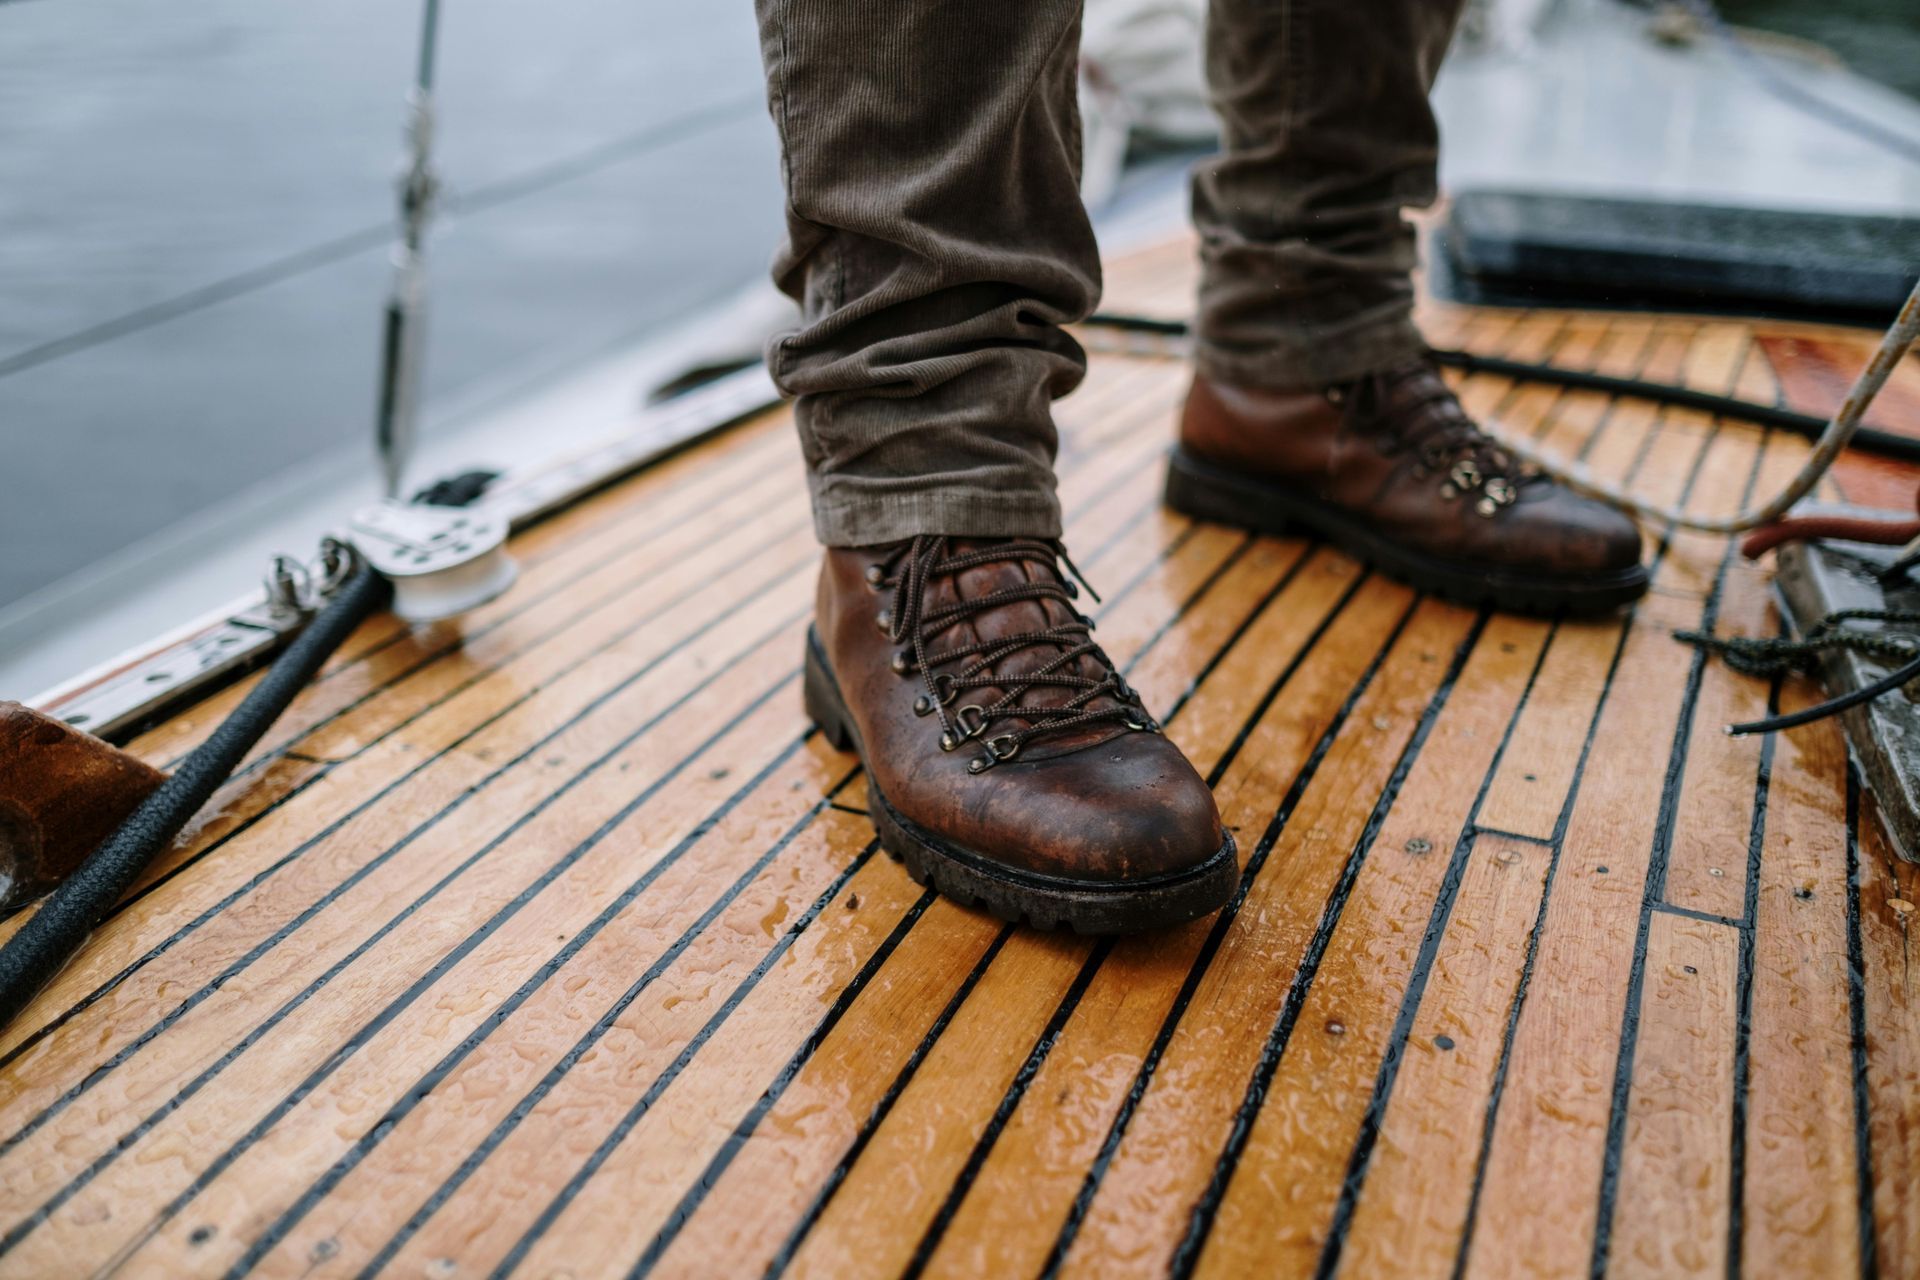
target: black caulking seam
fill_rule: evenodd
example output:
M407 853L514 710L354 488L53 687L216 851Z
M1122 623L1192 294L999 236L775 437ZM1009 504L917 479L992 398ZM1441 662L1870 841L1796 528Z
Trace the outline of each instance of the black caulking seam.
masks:
M1758 904L1776 734L1764 735L1757 764L1755 797L1751 816L1738 971L1733 1080L1733 1110L1730 1137L1730 1186L1726 1273L1729 1280L1739 1280L1743 1268L1746 1168L1746 1140L1751 1082L1751 1022L1757 942ZM1781 682L1777 676L1771 683L1767 705L1769 717L1779 713Z
M1662 901L1654 903L1649 909L1653 914L1666 915L1719 925L1735 929L1742 929L1746 927L1742 919L1701 911Z
M1304 1005L1361 870L1487 624L1488 612L1482 609L1467 632L1403 748L1331 890L1269 1032L1204 1192L1190 1209L1188 1228L1171 1257L1169 1275L1185 1280L1197 1264Z
M1543 837L1519 833L1470 822L1466 834L1478 837L1484 837L1532 845L1539 847L1550 847L1555 843L1551 836Z
M1014 1112L1079 1005L1099 968L1113 948L1112 939L1102 939L1092 950L1070 988L1015 1075L936 1214L919 1241L900 1280L916 1280L921 1275ZM779 1274L777 1268L768 1268L767 1280Z
M1017 927L1006 923L998 932L936 1017L884 1093L863 1121L851 1147L842 1157L801 1218L800 1236L818 1215L952 1021L978 985ZM825 1038L825 1032L815 1032L776 1077L682 1197L628 1275L636 1278L648 1274L713 1189L762 1121Z
M499 1128L484 1142L480 1150L471 1154L456 1173L449 1178L427 1203L380 1252L379 1259L387 1258L408 1238L417 1231L419 1227L471 1173L506 1136L514 1124L503 1122L504 1127ZM558 1081L559 1077L577 1060L578 1054L572 1054L561 1062L535 1089L509 1119L514 1123ZM1193 531L1191 527L1176 535L1157 555L1154 565L1162 564L1187 542ZM1105 543L1096 555L1095 561L1118 543L1125 533L1138 523L1138 519L1150 514L1153 508L1149 505L1143 508L1139 516L1130 520ZM1149 576L1150 569L1138 575L1113 596L1101 612L1115 606ZM639 991L636 985L605 1018L608 1027L611 1021ZM1182 613L1198 598L1200 592L1196 591L1182 607ZM596 1041L607 1027L597 1026L590 1034ZM836 794L854 775L850 774L831 794ZM831 805L837 809L845 806Z
M1130 1122L1185 1012L1281 831L1353 710L1400 637L1419 602L1416 596L1408 605L1313 747L1249 858L1233 898L1220 912L1163 1021L1078 1191L1041 1271L1050 1280L1058 1273ZM1298 663L1298 653L1255 713L1261 715Z
M1595 706L1567 794L1556 822L1540 902L1530 933L1520 975L1502 1034L1502 1043L1483 1121L1469 1201L1451 1278L1462 1280L1471 1250L1487 1168L1520 1017L1524 1007L1545 925L1565 836L1584 778L1584 771L1610 696L1632 627L1629 621L1621 623L1620 634Z
M414 1212L363 1268L361 1277L376 1276L520 1125L616 1023L621 1014L668 969L744 889L752 883L824 810L818 806L795 823L767 853L737 879L722 900L715 904L639 977L542 1076ZM754 982L813 920L871 856L878 845L870 842L830 883L749 975ZM711 1019L697 1038L701 1044L720 1024ZM737 988L733 999L722 1007L729 1011L746 992ZM843 787L859 774L857 768L835 786Z
M207 1083L454 881L512 836L574 785L626 746L622 742L453 869L233 1045L213 1063L132 1128L0 1240L0 1254L4 1254L75 1195L151 1129L197 1094ZM388 1019L411 1002L442 969L467 954L585 853L591 845L570 851L438 963L430 973L375 1019ZM657 793L695 758L729 733L798 675L797 667L783 674L776 682L691 753L669 769L592 838L596 841L646 799ZM330 1055L317 1075L321 1079L344 1062L354 1046L348 1045ZM679 706L678 702L631 735L636 738ZM203 990L217 990L232 973L214 979ZM757 644L734 662L757 650ZM710 680L725 672L724 666Z
M1704 648L1694 650L1670 748L1643 892L1622 1019L1596 1211L1595 1233L1590 1263L1592 1280L1604 1280L1609 1258L1641 1016L1647 956L1654 906L1664 900L1671 853L1707 658ZM1724 550L1702 609L1701 630L1713 633L1735 548L1730 541ZM1717 424L1703 443L1684 489L1690 494L1720 429ZM1757 449L1741 492L1743 504L1749 498L1764 456L1764 449Z
M954 1210L1006 1121L1026 1085L1051 1048L1052 1041L1077 1003L1111 945L1104 943L1095 947L1040 1038L971 1153L960 1180L950 1192L928 1233L924 1236L909 1273L917 1273ZM885 1119L885 1109L869 1119L846 1156L788 1236L765 1273L771 1278L783 1271L872 1137L872 1128ZM1185 597L1176 611L1139 648L1121 670L1127 673L1192 610L1259 539L1250 534ZM1292 578L1307 557L1302 552L1210 658L1186 693L1190 694L1244 634L1250 624ZM1186 702L1185 695L1165 718L1169 724ZM1185 545L1185 534L1176 545ZM892 1106L890 1092L886 1110Z
M497 1280L513 1271L665 1091L678 1079L686 1067L804 931L880 848L877 839L869 843L860 855L746 976L717 1011L630 1108L568 1182L551 1199L534 1222L489 1274ZM921 895L888 935L889 939L905 936L902 929L918 919L933 896L930 891Z
M1856 1149L1857 1231L1861 1277L1870 1278L1878 1276L1877 1240L1874 1218L1874 1173L1871 1149L1871 1104L1865 1002L1865 963L1861 921L1861 899L1864 877L1859 838L1861 782L1850 756L1846 768L1847 931L1849 998Z
M1545 636L1468 812L1445 872L1377 1071L1367 1108L1363 1114L1324 1245L1316 1267L1316 1280L1330 1280L1336 1273L1348 1231L1359 1200L1404 1055L1440 947L1443 942L1472 853L1483 833L1501 841L1512 838L1489 834L1477 826L1477 818L1499 772L1518 725L1530 701L1560 624L1556 621ZM1528 837L1526 843L1541 844Z
M413 1084L375 1123L250 1244L246 1254L227 1274L234 1277L248 1273L276 1245L480 1045L670 867L705 840L707 836L797 752L817 731L809 727L686 835L670 851L618 895L490 1014ZM644 971L576 1046L560 1060L570 1067L612 1024L614 1019L705 930L794 838L830 806L824 797L804 814ZM211 1170L169 1207L177 1213L218 1171ZM833 795L854 778L856 770L849 772L827 792ZM525 1114L516 1106L509 1119ZM502 1139L513 1126L499 1129ZM262 1134L273 1120L257 1127Z

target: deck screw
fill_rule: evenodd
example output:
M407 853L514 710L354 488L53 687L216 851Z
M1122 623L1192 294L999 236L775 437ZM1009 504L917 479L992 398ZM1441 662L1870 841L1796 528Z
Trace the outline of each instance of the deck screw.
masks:
M1431 842L1423 838L1416 837L1410 839L1405 843L1404 848L1407 853L1415 855L1423 855L1432 851L1433 846Z

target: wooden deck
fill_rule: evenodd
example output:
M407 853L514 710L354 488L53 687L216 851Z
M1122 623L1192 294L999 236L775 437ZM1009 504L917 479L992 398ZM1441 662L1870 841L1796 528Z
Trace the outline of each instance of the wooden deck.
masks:
M1568 624L1478 614L1420 597L1325 548L1193 524L1158 507L1159 461L1184 382L1177 362L1096 355L1088 385L1060 407L1070 546L1104 595L1099 635L1215 787L1246 862L1241 894L1223 914L1169 935L1106 942L1012 930L925 893L874 847L858 771L805 724L796 679L815 558L786 414L774 411L518 537L522 583L453 631L369 623L270 737L252 766L0 1044L0 1275L603 1276L1437 1276L1920 1276L1920 993L1909 961L1917 872L1891 855L1830 722L1761 742L1723 736L1722 724L1817 696L1801 682L1770 688L1698 658L1670 628L1772 629L1766 578L1712 538L1655 540L1656 590L1632 618ZM1847 331L1641 316L1426 307L1433 340L1823 408L1871 338ZM1473 378L1467 401L1657 496L1722 511L1796 467L1805 444L1690 413ZM1115 264L1109 305L1178 314L1191 279L1184 245ZM174 761L238 699L230 690L144 736L141 755ZM1910 504L1912 479L1853 463L1838 478L1855 496ZM1920 404L1920 371L1908 368L1889 404Z

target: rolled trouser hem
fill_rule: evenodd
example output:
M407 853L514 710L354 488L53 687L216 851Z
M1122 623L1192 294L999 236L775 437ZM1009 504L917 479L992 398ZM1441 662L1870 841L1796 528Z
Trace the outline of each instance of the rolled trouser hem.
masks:
M815 529L820 542L831 547L863 547L898 541L921 535L942 535L968 537L1059 537L1062 531L1061 511L1056 495L1046 492L1023 494L957 489L942 489L928 492L816 499L814 510Z
M1259 351L1224 350L1203 341L1197 345L1194 362L1199 373L1211 381L1285 391L1316 389L1348 381L1404 363L1420 356L1428 346L1410 319L1401 319L1360 332L1324 339L1281 338Z

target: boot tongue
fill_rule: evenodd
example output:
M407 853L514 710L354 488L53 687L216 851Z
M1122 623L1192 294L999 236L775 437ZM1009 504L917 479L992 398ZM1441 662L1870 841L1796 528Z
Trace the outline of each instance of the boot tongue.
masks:
M1012 601L971 615L935 644L939 649L976 640L992 642L1046 630L1076 621L1075 612L1065 600L1049 599ZM935 608L1041 582L1060 580L1054 572L1036 561L1013 558L994 561L939 578L928 585L928 607ZM1052 643L1038 642L1024 646L995 662L989 670L998 677L1030 674L1058 658L1076 639ZM1059 706L1070 700L1078 690L1044 685L1027 689L1015 699L1015 706ZM951 539L948 552L955 557L1005 544L1002 539ZM1091 654L1081 656L1067 669L1070 673L1100 680L1107 669ZM981 689L973 700L986 706L1003 695L1004 689ZM1110 696L1103 696L1093 701L1092 710L1122 705ZM958 669L975 659L957 660L950 669Z

